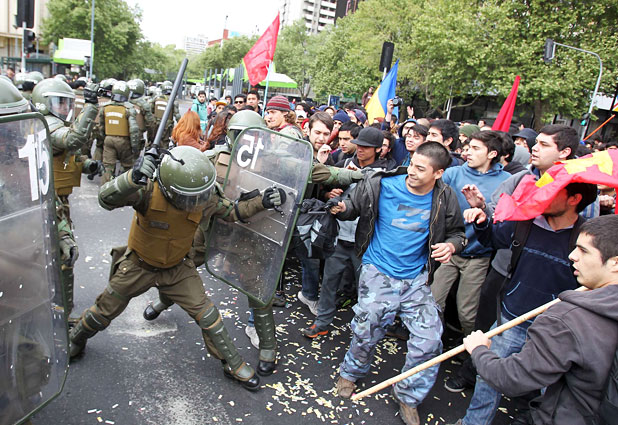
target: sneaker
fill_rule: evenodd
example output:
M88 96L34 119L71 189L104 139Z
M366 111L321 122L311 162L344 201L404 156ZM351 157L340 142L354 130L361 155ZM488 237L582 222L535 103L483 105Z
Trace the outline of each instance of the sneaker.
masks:
M302 289L298 294L298 299L307 306L313 315L317 316L318 312L318 301L311 301L306 298L302 293Z
M286 304L286 297L284 293L283 292L277 291L274 296L272 305L275 307L284 307Z
M400 406L399 412L401 420L407 425L420 425L420 419L416 407L411 406L404 403L399 399L393 387L392 394L394 401Z
M329 331L326 329L320 328L319 329L315 323L308 328L302 329L301 332L305 337L310 338L316 338L319 336L323 336L327 335Z
M254 326L247 325L245 329L245 333L249 338L251 342L251 343L255 348L259 349L259 337L256 330Z
M474 388L474 383L471 383L466 379L456 374L457 375L453 375L446 379L444 386L447 391L455 393L462 392L466 389L470 389Z
M349 399L353 393L356 387L355 383L340 376L337 381L336 386L337 392L340 397L344 398Z

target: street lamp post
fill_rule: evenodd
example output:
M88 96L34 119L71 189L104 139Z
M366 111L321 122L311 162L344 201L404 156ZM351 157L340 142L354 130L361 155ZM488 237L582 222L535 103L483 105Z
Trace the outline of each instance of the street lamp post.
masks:
M95 5L95 0L92 0L91 21L91 52L89 64L89 78L92 78L93 63L94 53L94 46L93 42L94 34L94 27Z
M601 81L603 65L600 56L594 52L572 46L567 45L556 42L550 38L546 39L543 60L549 65L555 56L555 47L560 46L574 50L590 54L596 57L599 62L599 72L595 87L592 96L588 111L585 116L585 125L582 120L583 133L582 136L586 133L589 123L589 119L593 108L593 104Z

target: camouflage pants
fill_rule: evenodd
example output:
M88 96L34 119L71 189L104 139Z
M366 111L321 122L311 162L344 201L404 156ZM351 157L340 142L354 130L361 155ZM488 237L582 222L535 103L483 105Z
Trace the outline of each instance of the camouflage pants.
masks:
M442 350L442 325L439 315L439 309L427 284L427 273L423 272L414 279L396 279L383 274L375 266L363 263L359 280L358 295L358 303L353 308L355 315L351 323L352 335L351 344L340 367L340 375L348 380L355 381L365 376L369 371L376 345L385 335L387 327L391 325L397 314L410 331L405 364L402 370L404 372L440 354ZM394 390L399 398L407 405L416 406L422 402L434 384L440 366L436 365L397 383Z

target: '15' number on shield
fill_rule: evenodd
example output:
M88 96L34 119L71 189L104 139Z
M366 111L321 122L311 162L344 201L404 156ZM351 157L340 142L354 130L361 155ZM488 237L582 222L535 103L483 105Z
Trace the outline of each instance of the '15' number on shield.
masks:
M39 199L39 193L44 196L48 193L50 181L49 176L50 171L49 160L49 156L45 144L41 142L46 139L46 131L42 130L37 134L29 134L25 145L18 150L19 158L28 158L30 184L31 188L31 199L34 201Z
M261 139L258 139L257 146L254 147L255 142L253 139L249 145L245 145L239 148L237 155L237 161L240 166L244 168L250 165L250 169L254 170L258 157L259 151L265 149Z

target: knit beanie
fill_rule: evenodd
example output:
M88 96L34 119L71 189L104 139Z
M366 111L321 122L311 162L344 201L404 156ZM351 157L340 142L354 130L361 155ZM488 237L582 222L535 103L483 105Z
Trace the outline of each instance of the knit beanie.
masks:
M281 95L277 95L273 97L268 102L266 106L266 111L273 109L287 112L291 111L290 104L286 97Z

